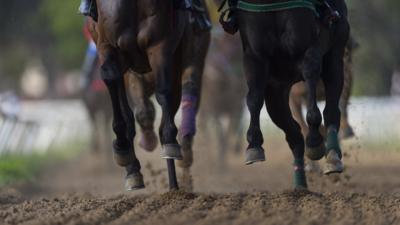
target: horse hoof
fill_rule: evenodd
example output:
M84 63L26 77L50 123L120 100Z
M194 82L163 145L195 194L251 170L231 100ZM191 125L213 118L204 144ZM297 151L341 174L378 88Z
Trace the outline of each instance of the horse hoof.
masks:
M318 160L322 159L324 157L326 149L325 146L326 145L322 142L319 146L315 147L306 147L305 152L306 156L311 160L317 161Z
M340 130L339 135L341 140L349 139L355 136L355 134L352 128L353 127L348 126Z
M325 167L324 174L327 175L334 173L342 173L344 169L344 165L336 151L332 150L330 150L326 157L326 163Z
M181 151L180 145L178 144L164 144L162 147L161 153L161 157L164 159L169 159L182 160L183 158Z
M322 174L322 170L318 162L314 161L309 161L306 163L305 170L305 171L311 173Z
M265 161L265 154L263 149L261 148L251 148L247 150L246 151L246 160L245 164L248 165L258 162Z
M193 192L193 179L190 170L190 168L183 168L181 177L180 182L180 189L187 192Z
M145 150L149 152L150 152L154 151L158 144L158 141L157 136L154 131L150 130L152 131L144 131L139 142L139 146Z
M143 189L145 188L145 187L142 174L139 172L140 173L129 174L125 179L125 189L128 191Z
M308 191L308 189L307 185L303 186L305 185L295 185L295 186L294 190L297 191Z
M182 168L187 168L191 167L191 166L193 163L193 155L192 150L182 150L182 160L177 161L177 165Z

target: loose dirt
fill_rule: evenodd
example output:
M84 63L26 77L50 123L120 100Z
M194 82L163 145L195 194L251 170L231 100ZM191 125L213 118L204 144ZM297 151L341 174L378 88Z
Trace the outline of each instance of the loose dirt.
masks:
M167 192L165 162L159 158L159 153L146 153L138 149L147 188L141 191L127 193L123 189L124 171L105 158L87 153L80 158L61 165L50 166L35 182L0 189L0 224L145 224L153 225L236 224L372 224L400 224L400 153L392 151L382 151L371 149L361 149L356 141L345 143L346 154L345 161L347 168L343 175L326 177L318 174L309 175L310 191L291 191L292 157L286 144L278 141L284 139L280 137L266 141L267 162L252 166L243 166L243 156L229 155L226 171L219 170L218 162L214 160L217 153L214 146L205 140L196 140L195 163L192 170L194 181L194 192Z

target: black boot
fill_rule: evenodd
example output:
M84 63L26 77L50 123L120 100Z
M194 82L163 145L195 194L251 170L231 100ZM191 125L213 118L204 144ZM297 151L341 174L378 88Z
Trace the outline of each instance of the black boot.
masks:
M193 0L191 10L192 8L193 17L195 26L197 31L201 32L204 31L208 31L210 30L212 26L205 9L206 6L199 0Z
M174 7L177 9L190 9L192 6L192 0L174 0L173 3L174 3Z
M96 2L92 0L81 0L81 2L79 8L79 13L85 16L89 16L93 18L96 22L98 16L97 11Z
M221 14L219 21L225 31L226 32L233 35L234 34L238 31L238 22L236 12L235 12L238 0L228 0L228 6L229 8L223 12ZM220 8L220 10L225 6L221 5ZM228 13L227 17L225 20L225 16L228 11Z
M238 23L236 15L234 10L228 12L228 15L226 20L224 19L225 15L225 13L222 13L220 17L219 21L223 28L225 32L230 33L228 34L234 35L238 30Z

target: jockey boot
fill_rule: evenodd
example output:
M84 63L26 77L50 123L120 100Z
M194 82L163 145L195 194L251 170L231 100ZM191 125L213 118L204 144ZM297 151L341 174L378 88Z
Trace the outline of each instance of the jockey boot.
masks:
M321 1L322 5L319 11L320 11L321 18L323 23L328 26L330 27L331 26L338 21L341 17L339 12L332 7L328 0Z
M219 21L223 28L225 32L226 32L232 35L236 33L238 30L238 24L236 12L235 12L238 0L228 0L228 4L229 8L222 13L220 17ZM225 15L227 11L228 13L226 20L225 19Z
M93 20L97 21L97 16L98 18L96 3L94 0L81 0L81 2L79 8L79 13L85 16L89 16L93 18Z
M225 32L230 33L228 34L234 35L238 30L238 24L237 17L234 10L233 10L229 12L226 20L225 21L221 15L219 22L221 23L221 24Z
M190 9L192 6L192 0L175 0L173 1L174 7L174 8L179 9Z
M196 31L200 32L204 31L208 31L210 30L212 26L207 14L206 7L204 4L203 6L203 2L199 0L193 0L191 10L192 10L192 14Z

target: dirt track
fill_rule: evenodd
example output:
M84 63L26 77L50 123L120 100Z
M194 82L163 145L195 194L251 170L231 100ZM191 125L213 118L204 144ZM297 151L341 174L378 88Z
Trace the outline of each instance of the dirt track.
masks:
M164 162L160 160L157 153L150 154L138 151L141 158L147 189L143 191L128 193L123 192L123 171L112 165L104 166L100 160L87 155L57 168L53 167L34 183L0 190L0 224L174 224L319 224L400 224L400 178L399 153L394 153L360 149L356 142L346 145L348 152L346 159L347 170L345 174L332 177L322 177L315 175L309 177L310 192L294 192L289 190L291 186L291 156L286 146L279 142L267 139L267 162L246 168L241 161L242 157L229 157L229 170L225 172L218 172L217 163L213 161L213 146L202 145L203 141L198 141L196 152L196 162L193 169L195 194L182 192L166 193Z

